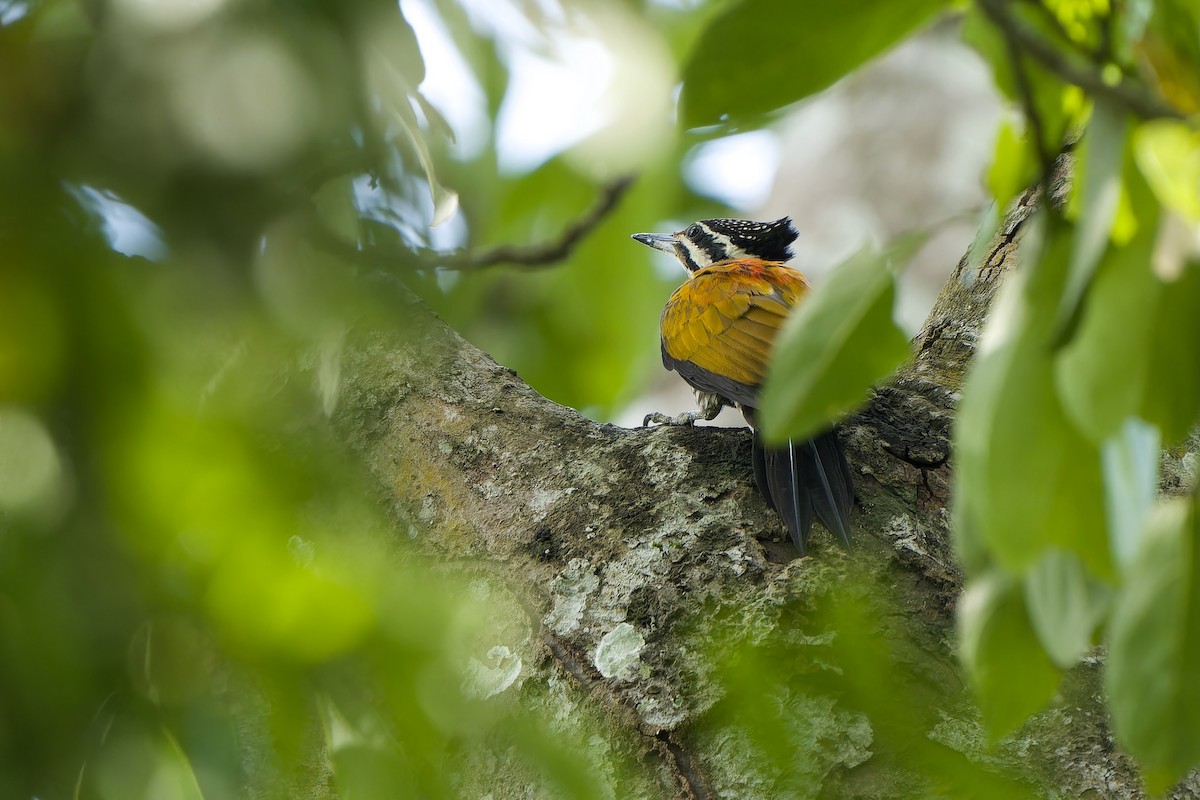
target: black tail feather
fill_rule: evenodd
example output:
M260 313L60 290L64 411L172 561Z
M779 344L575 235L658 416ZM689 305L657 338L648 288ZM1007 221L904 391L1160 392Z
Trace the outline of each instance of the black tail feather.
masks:
M805 553L809 532L814 515L837 537L843 546L850 547L849 515L853 500L853 489L850 469L835 430L831 430L806 442L790 442L785 446L776 448L764 446L756 431L753 442L753 465L756 484L770 505L779 512L801 554Z

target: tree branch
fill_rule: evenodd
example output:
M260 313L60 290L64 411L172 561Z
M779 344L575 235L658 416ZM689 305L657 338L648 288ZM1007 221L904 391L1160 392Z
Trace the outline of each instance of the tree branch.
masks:
M953 462L950 435L959 390L993 297L1013 265L1037 195L1028 191L1010 210L982 258L961 260L919 336L917 359L842 428L859 491L852 521L857 547L846 554L818 533L811 558L798 559L777 519L754 490L747 431L710 428L627 429L597 424L543 398L412 301L403 332L361 328L349 335L343 359L343 393L333 424L357 449L410 535L482 584L498 586L541 614L542 633L500 640L525 664L514 702L534 704L570 730L582 718L607 720L614 738L604 746L646 769L640 783L609 786L615 796L768 798L786 795L882 798L945 794L916 764L936 765L951 757L954 781L996 780L979 795L1143 797L1135 766L1118 751L1106 724L1099 668L1090 662L1067 676L1060 706L1035 718L1023 731L990 750L952 652L954 613L962 578L951 548L947 506ZM765 648L779 668L781 694L736 696L720 670ZM773 721L789 739L773 742L802 773L802 791L739 722L738 714L779 714ZM858 603L872 603L864 636L873 649L842 656L824 637L845 643L847 631L818 624ZM849 681L857 669L877 696L897 698L906 714L869 720ZM528 795L500 756L478 768L497 799ZM619 627L629 660L621 667L600 660L601 649ZM1056 182L1046 195L1060 198L1065 186Z

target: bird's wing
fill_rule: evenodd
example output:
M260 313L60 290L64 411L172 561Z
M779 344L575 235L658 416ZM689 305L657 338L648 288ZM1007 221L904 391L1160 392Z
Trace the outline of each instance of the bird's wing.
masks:
M741 404L752 406L765 376L771 350L776 336L792 306L808 288L803 276L795 270L770 262L746 259L715 265L698 272L675 291L665 307L660 322L664 366L677 371L692 386L703 391L719 394Z

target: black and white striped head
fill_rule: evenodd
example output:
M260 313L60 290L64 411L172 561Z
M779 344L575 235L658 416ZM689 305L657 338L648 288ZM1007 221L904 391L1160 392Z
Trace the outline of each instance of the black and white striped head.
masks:
M691 274L721 261L745 258L756 258L776 262L788 261L793 255L790 246L799 235L787 216L771 222L760 222L736 219L711 219L699 221L678 232L671 234L634 234L632 238L646 245L675 255Z

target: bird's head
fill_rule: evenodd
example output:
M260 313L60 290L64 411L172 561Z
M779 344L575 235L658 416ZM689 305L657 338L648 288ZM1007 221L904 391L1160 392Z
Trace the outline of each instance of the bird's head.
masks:
M771 222L760 222L737 219L711 219L699 221L678 232L670 234L635 234L631 237L641 243L676 256L690 274L722 261L745 258L756 258L776 262L788 261L793 255L790 246L799 234L787 216Z

